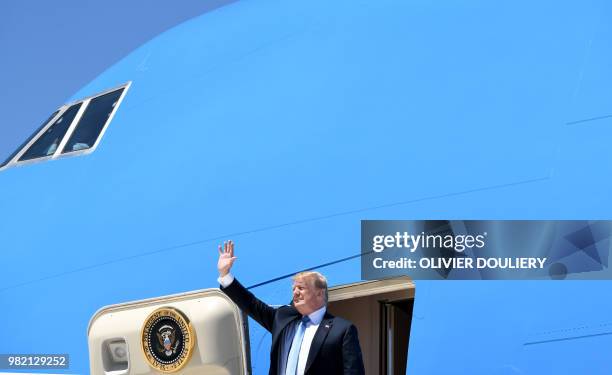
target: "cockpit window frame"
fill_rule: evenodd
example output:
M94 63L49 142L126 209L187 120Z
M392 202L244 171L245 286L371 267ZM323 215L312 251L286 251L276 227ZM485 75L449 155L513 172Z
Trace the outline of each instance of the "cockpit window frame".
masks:
M100 143L108 127L115 115L132 83L132 80L128 82L88 97L83 98L63 105L57 109L57 113L48 120L36 133L28 142L21 146L18 152L15 152L10 159L6 161L4 165L0 165L0 171L15 166L22 166L52 160L69 157L85 155L94 152ZM96 98L121 89L123 90L111 112L98 135L94 144L89 148L63 153L64 148L88 107L90 102ZM27 160L19 160L29 149L55 122L59 118L66 112L66 110L81 102L81 106L61 140L57 148L52 155L44 156Z

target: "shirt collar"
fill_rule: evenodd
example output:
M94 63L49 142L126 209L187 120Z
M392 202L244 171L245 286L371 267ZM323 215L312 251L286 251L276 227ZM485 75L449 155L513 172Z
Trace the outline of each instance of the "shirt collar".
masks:
M312 324L316 325L320 324L326 312L326 307L324 304L324 306L308 315L309 318Z

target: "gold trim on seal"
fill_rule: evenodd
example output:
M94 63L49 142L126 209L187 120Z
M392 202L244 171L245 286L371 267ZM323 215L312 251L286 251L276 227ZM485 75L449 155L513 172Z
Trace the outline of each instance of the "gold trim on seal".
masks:
M175 308L166 306L154 310L145 320L141 330L141 348L146 359L149 365L159 371L166 373L172 373L180 370L189 362L194 350L196 338L192 324L183 312ZM164 363L159 361L153 354L149 344L148 335L154 323L162 318L168 318L176 322L180 329L183 337L183 349L179 357L170 363Z

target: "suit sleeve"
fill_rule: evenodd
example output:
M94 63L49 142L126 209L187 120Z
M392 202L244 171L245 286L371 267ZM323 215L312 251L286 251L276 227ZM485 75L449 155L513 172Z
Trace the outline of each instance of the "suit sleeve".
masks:
M267 330L271 332L276 311L276 309L268 305L256 297L234 278L234 281L227 287L220 286L221 291L227 295L238 307L261 325Z
M342 352L343 356L343 367L345 375L364 375L365 373L364 365L356 327L352 324L345 333L343 340Z

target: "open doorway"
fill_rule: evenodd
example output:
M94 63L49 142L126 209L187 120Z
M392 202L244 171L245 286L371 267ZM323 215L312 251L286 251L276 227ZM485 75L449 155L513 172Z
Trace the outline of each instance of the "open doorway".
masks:
M332 314L346 318L355 324L358 330L366 374L382 374L389 375L406 374L407 357L415 290L414 284L409 277L398 277L384 280L363 282L330 288L329 293L328 311Z

